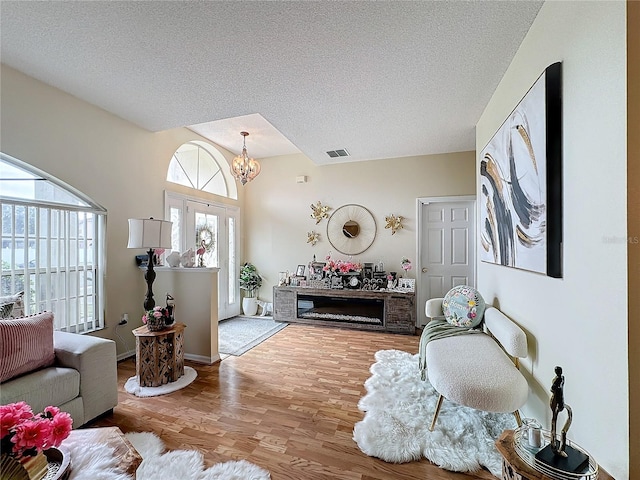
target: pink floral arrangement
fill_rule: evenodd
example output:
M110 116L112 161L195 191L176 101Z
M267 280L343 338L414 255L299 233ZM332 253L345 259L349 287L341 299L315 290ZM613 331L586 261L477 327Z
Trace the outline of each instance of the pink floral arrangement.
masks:
M2 451L18 458L28 456L34 456L46 449L59 446L70 434L72 427L72 417L55 406L47 406L43 412L35 415L29 405L24 402L19 402L0 406L0 439Z
M405 270L405 272L408 272L412 267L411 261L406 257L402 257L401 264L403 270Z
M166 322L166 319L170 318L170 314L169 310L165 307L161 306L156 306L151 310L147 311L142 317L142 322L146 325L150 317L157 319L161 319Z
M360 272L363 268L361 263L340 260L334 261L329 253L325 258L326 262L324 268L323 266L323 271L327 272L338 273L347 273L351 271Z

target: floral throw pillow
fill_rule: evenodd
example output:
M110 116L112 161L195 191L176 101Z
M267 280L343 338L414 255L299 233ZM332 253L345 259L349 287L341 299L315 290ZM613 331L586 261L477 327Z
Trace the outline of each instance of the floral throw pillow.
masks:
M485 309L485 302L483 298L475 288L465 285L452 288L445 296L443 303L443 312L448 323L455 326L470 328L476 327L482 320Z

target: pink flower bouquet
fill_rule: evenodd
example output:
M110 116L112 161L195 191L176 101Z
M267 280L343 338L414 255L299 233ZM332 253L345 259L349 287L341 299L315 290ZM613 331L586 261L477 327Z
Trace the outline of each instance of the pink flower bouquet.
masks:
M401 264L402 269L406 272L408 272L412 267L411 261L406 257L402 257Z
M70 434L72 427L72 419L68 413L60 411L58 407L50 406L46 407L42 413L34 415L30 406L24 402L19 402L0 406L0 437L2 454L8 454L16 458L36 455L44 450L54 447L58 447Z
M142 322L147 325L149 331L157 331L161 330L165 328L165 326L170 325L173 321L169 309L165 307L161 306L156 306L151 310L147 311L142 317Z
M330 254L325 257L326 262L324 268L323 266L323 271L331 273L347 273L351 271L360 272L362 269L362 264L355 262L339 260L336 261L332 260Z

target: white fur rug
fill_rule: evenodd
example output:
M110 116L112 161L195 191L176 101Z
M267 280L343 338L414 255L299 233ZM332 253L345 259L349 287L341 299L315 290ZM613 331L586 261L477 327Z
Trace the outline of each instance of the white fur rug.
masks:
M125 435L144 459L136 472L136 480L270 480L269 472L251 463L244 460L221 463L205 469L203 455L195 450L177 450L164 453L165 448L162 440L152 433L144 432L140 433L129 433ZM71 455L72 465L72 471L68 480L134 480L129 476L122 473L118 468L118 460L114 455L113 450L102 445L88 445L65 441L64 446Z
M127 380L124 386L125 390L129 393L141 397L148 397L162 395L170 393L186 387L197 378L197 373L195 369L185 366L184 369L184 373L178 380L156 387L146 387L140 386L139 381L137 376L131 377Z
M505 429L516 428L515 418L510 414L498 414L479 411L444 400L434 431L429 430L438 395L429 382L421 380L418 365L418 356L396 350L382 350L375 354L376 362L370 368L372 375L365 383L367 394L359 401L358 408L365 413L364 419L355 425L353 437L361 451L370 456L377 457L389 462L402 463L425 457L435 464L445 469L460 472L474 472L485 466L494 476L501 477L501 457L495 446L494 442Z

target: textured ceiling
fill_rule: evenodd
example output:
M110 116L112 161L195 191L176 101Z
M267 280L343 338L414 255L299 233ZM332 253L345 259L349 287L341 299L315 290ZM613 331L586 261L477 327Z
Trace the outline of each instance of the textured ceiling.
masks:
M242 144L243 117L262 133L247 137L248 153L260 157L301 151L317 164L336 163L324 152L345 147L353 156L337 160L363 160L471 150L475 147L474 127L543 2L530 1L278 2L203 1L155 2L133 1L34 2L1 0L0 5L1 62L154 132L187 125L236 152Z

